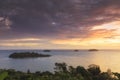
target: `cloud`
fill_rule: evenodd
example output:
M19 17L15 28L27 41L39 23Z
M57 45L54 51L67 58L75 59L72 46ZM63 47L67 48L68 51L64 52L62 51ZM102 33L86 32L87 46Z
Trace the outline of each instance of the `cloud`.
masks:
M5 30L7 30L11 28L10 25L11 27L12 23L9 19L9 18L0 17L0 31Z
M103 37L107 38L113 36L114 32L112 29L108 30L108 28L106 31L106 28L98 30L92 30L94 27L99 26L105 24L110 24L111 22L120 21L120 0L34 0L4 0L0 0L0 40L13 39L20 39L20 40L24 38L34 38L48 40L52 40L59 39L57 40L64 39L75 39L77 38L82 39L86 39L90 37ZM105 36L101 34L105 34L107 36ZM109 37L108 34L111 34Z

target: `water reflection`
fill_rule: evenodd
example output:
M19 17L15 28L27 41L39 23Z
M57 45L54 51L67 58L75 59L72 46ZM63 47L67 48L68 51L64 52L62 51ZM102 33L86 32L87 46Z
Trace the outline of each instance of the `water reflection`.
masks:
M102 71L106 71L109 67L112 71L116 72L120 72L120 63L119 65L120 59L120 51L99 51L95 52L83 51L76 52L70 51L53 51L46 54L50 54L54 56L46 58L41 58L25 59L12 59L8 58L8 55L12 53L13 52L15 51L0 51L0 68L7 68L7 69L11 68L22 71L27 71L29 68L32 72L37 71L47 71L47 70L51 71L55 70L53 69L54 67L54 63L59 62L65 62L69 65L71 65L75 67L79 65L81 65L87 68L88 65L91 64L95 64L100 65L100 66L102 70ZM42 51L37 51L40 52Z

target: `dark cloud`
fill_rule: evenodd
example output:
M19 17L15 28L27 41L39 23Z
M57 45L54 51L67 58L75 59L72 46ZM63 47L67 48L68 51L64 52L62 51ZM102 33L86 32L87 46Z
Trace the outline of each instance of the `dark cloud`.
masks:
M120 5L120 0L0 0L0 17L6 18L10 20L12 23L9 30L5 31L4 32L1 28L5 27L0 25L0 30L3 33L0 33L0 38L12 38L31 37L43 37L54 38L61 37L63 36L68 38L75 37L77 37L75 35L79 36L80 37L85 37L86 35L92 27L93 26L98 25L109 22L117 20L120 20L120 9L119 11Z

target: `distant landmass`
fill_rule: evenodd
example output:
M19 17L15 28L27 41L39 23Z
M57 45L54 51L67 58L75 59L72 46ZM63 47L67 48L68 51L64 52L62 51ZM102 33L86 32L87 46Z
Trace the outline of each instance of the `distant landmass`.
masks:
M43 50L43 52L51 52L51 50Z
M97 49L90 49L87 51L100 51Z
M20 52L18 53L14 53L9 55L9 58L32 58L45 57L50 57L52 55L46 54L42 54L31 52Z
M80 51L76 49L77 50L73 50L76 52Z

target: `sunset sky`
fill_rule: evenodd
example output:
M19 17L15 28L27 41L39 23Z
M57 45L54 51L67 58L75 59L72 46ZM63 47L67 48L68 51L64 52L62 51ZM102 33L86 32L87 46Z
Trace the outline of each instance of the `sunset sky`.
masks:
M91 48L104 49L120 49L120 0L0 0L0 49L87 49Z

